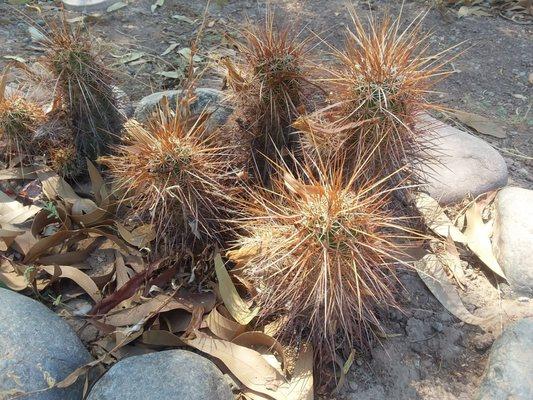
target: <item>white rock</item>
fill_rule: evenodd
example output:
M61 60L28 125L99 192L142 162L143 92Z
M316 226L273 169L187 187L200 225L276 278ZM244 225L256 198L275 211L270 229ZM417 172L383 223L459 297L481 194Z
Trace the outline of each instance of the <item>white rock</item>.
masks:
M502 156L492 147L488 143L477 137L441 122L425 114L417 125L417 128L427 130L432 144L427 154L429 158L420 167L425 176L426 184L424 188L430 195L442 204L448 204L460 201L468 195L476 196L483 193L505 186L508 178L507 166Z
M506 187L498 193L495 202L495 216L494 231L492 240L494 253L506 275L513 292L517 297L522 296L533 297L533 191L516 187Z
M62 0L62 1L66 10L67 9L82 12L92 12L105 10L113 4L118 2L118 0Z

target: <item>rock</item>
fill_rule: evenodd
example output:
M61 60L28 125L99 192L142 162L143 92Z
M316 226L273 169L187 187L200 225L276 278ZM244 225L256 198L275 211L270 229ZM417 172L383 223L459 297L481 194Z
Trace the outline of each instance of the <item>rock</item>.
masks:
M474 196L505 186L508 178L508 173L505 161L498 152L482 139L443 123L425 114L420 120L417 127L428 131L431 145L426 154L427 160L416 165L421 170L426 179L425 190L442 205L458 202L470 194Z
M530 253L533 246L533 191L516 187L507 187L499 192L495 201L495 217L493 239L493 248L495 256L505 273L514 295L519 296L527 296L533 299L533 258Z
M533 398L533 358L533 318L525 318L514 324L507 327L499 338L495 341L490 353L488 368L479 388L476 398L478 400L528 400Z
M81 12L87 13L88 12L105 11L111 5L118 2L117 0L62 0L65 9Z
M168 350L124 359L113 366L92 388L87 400L157 400L162 399L175 400L233 400L234 397L222 373L207 359L189 351L181 350Z
M210 123L213 127L223 125L232 112L231 108L221 104L223 97L223 93L219 90L208 88L197 88L195 92L197 97L195 101L191 104L191 113L198 114L205 110L211 114L210 119ZM182 90L169 90L155 93L145 97L140 100L134 114L134 118L141 122L145 122L155 108L164 97L168 97L170 108L176 107L176 100L181 94Z
M49 387L62 380L77 368L91 360L90 355L69 325L46 307L36 301L12 291L5 289L0 289L0 399L8 399L18 394L41 391L30 396L21 396L21 398L35 400L82 399L83 379L67 388L45 390Z

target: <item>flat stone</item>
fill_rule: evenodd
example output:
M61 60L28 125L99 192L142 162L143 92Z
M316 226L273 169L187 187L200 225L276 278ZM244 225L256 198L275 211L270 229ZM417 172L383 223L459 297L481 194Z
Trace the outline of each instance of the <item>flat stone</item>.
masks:
M495 201L495 214L494 231L492 240L494 253L505 274L515 297L525 296L533 298L533 259L532 255L533 243L533 191L516 187L506 187L499 192Z
M479 388L476 398L478 400L528 400L533 399L533 318L529 317L507 327L499 338L495 341L490 353L488 368Z
M211 361L197 354L183 350L167 350L123 359L112 367L92 388L87 400L184 400L233 400L234 397L223 375Z
M503 187L507 184L508 174L506 163L502 156L492 147L482 139L436 120L428 115L423 115L416 127L427 131L432 144L427 152L428 160L418 165L425 177L426 183L423 188L442 205L453 203L460 201L468 195L476 196L483 193Z
M195 101L191 104L191 112L194 114L199 114L204 110L211 114L209 121L212 127L223 125L225 123L232 111L231 107L222 104L223 97L223 93L219 90L208 88L197 88L195 91L196 97ZM133 117L140 122L144 122L148 119L162 99L165 97L168 99L170 107L175 108L177 99L179 99L183 92L182 90L166 90L168 91L156 92L141 99L138 104Z
M21 399L42 400L82 399L83 379L64 389L47 389L56 383L61 381L77 368L92 360L91 357L77 336L68 324L42 304L34 300L7 289L0 289L0 399L5 400L24 393L34 393L30 395L20 397Z
M118 0L62 0L65 9L81 12L92 12L105 10L113 4L118 2Z

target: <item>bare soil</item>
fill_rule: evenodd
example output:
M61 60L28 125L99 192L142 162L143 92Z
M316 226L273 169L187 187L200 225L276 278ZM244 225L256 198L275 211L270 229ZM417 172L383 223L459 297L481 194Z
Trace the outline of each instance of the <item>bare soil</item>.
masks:
M456 9L431 8L423 23L423 28L434 32L430 45L436 53L465 41L459 48L465 52L453 62L454 74L439 84L435 99L448 107L476 113L493 119L504 127L508 136L503 139L480 135L501 151L508 164L511 183L533 189L533 115L532 104L533 84L527 81L533 71L533 25L520 25L496 16L457 18ZM339 397L347 399L472 399L485 368L488 352L497 332L485 333L479 328L465 325L445 310L414 273L406 272L401 277L405 290L402 302L405 308L404 313L392 312L387 316L390 338L384 339L372 352L371 356L358 356L352 368L347 385ZM195 36L205 8L205 1L169 0L154 12L149 8L156 0L129 1L127 7L87 19L87 24L96 41L106 48L108 64L113 64L121 87L134 102L155 91L171 87L178 82L162 77L159 72L179 69L182 62L178 50L189 46ZM265 2L242 0L217 0L210 6L200 51L202 65L208 64L212 67L203 79L202 84L217 88L222 88L222 77L213 61L232 52L224 38L225 33L232 34L246 18L256 20L265 15ZM28 33L28 26L44 26L49 19L59 14L58 1L29 3L38 7L0 5L0 67L10 61L1 56L18 56L30 61L37 60L41 52ZM345 0L319 0L297 1L270 1L296 25L314 32L333 46L343 46L343 25L348 25L350 20ZM501 302L498 290L480 270L467 265L466 306L470 310ZM362 18L370 13L397 15L402 7L401 2L389 1L354 2L355 8ZM416 1L403 4L403 13L406 23L433 4ZM317 50L323 60L327 59L327 46L318 42ZM140 57L128 64L122 56L143 53ZM172 42L178 43L174 50L164 54ZM67 18L80 17L79 13L67 12Z

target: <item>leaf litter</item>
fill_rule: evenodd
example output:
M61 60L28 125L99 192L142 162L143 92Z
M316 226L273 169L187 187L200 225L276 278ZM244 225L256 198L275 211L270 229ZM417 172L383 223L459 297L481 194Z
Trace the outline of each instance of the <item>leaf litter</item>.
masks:
M218 252L213 257L217 281L216 290L196 294L178 286L171 295L159 289L151 296L146 289L159 287L150 284L162 276L161 264L164 260L146 265L142 261L138 250L149 246L155 237L152 226L144 224L129 228L115 217L116 200L96 168L88 162L93 198L82 197L63 179L50 171L38 170L35 175L29 175L42 190L32 205L25 205L0 191L0 220L7 258L3 258L0 267L0 281L10 289L20 291L32 288L41 291L54 287L68 288L69 280L93 301L92 310L76 317L83 318L100 331L100 339L92 345L99 346L106 337L114 344L100 358L77 369L54 387L67 387L88 373L93 368L120 358L121 350L136 342L151 347L192 347L222 362L227 370L242 386L243 391L262 395L270 399L313 399L312 352L302 349L291 377L283 370L287 364L283 346L268 333L253 330L251 322L257 317L259 309L250 306L239 294ZM89 257L95 252L102 252L104 248L114 249L111 273L98 276L92 275ZM30 236L29 246L15 246L14 238ZM4 175L12 178L20 176L3 170ZM25 249L20 256L14 248ZM174 327L171 332L163 327Z

